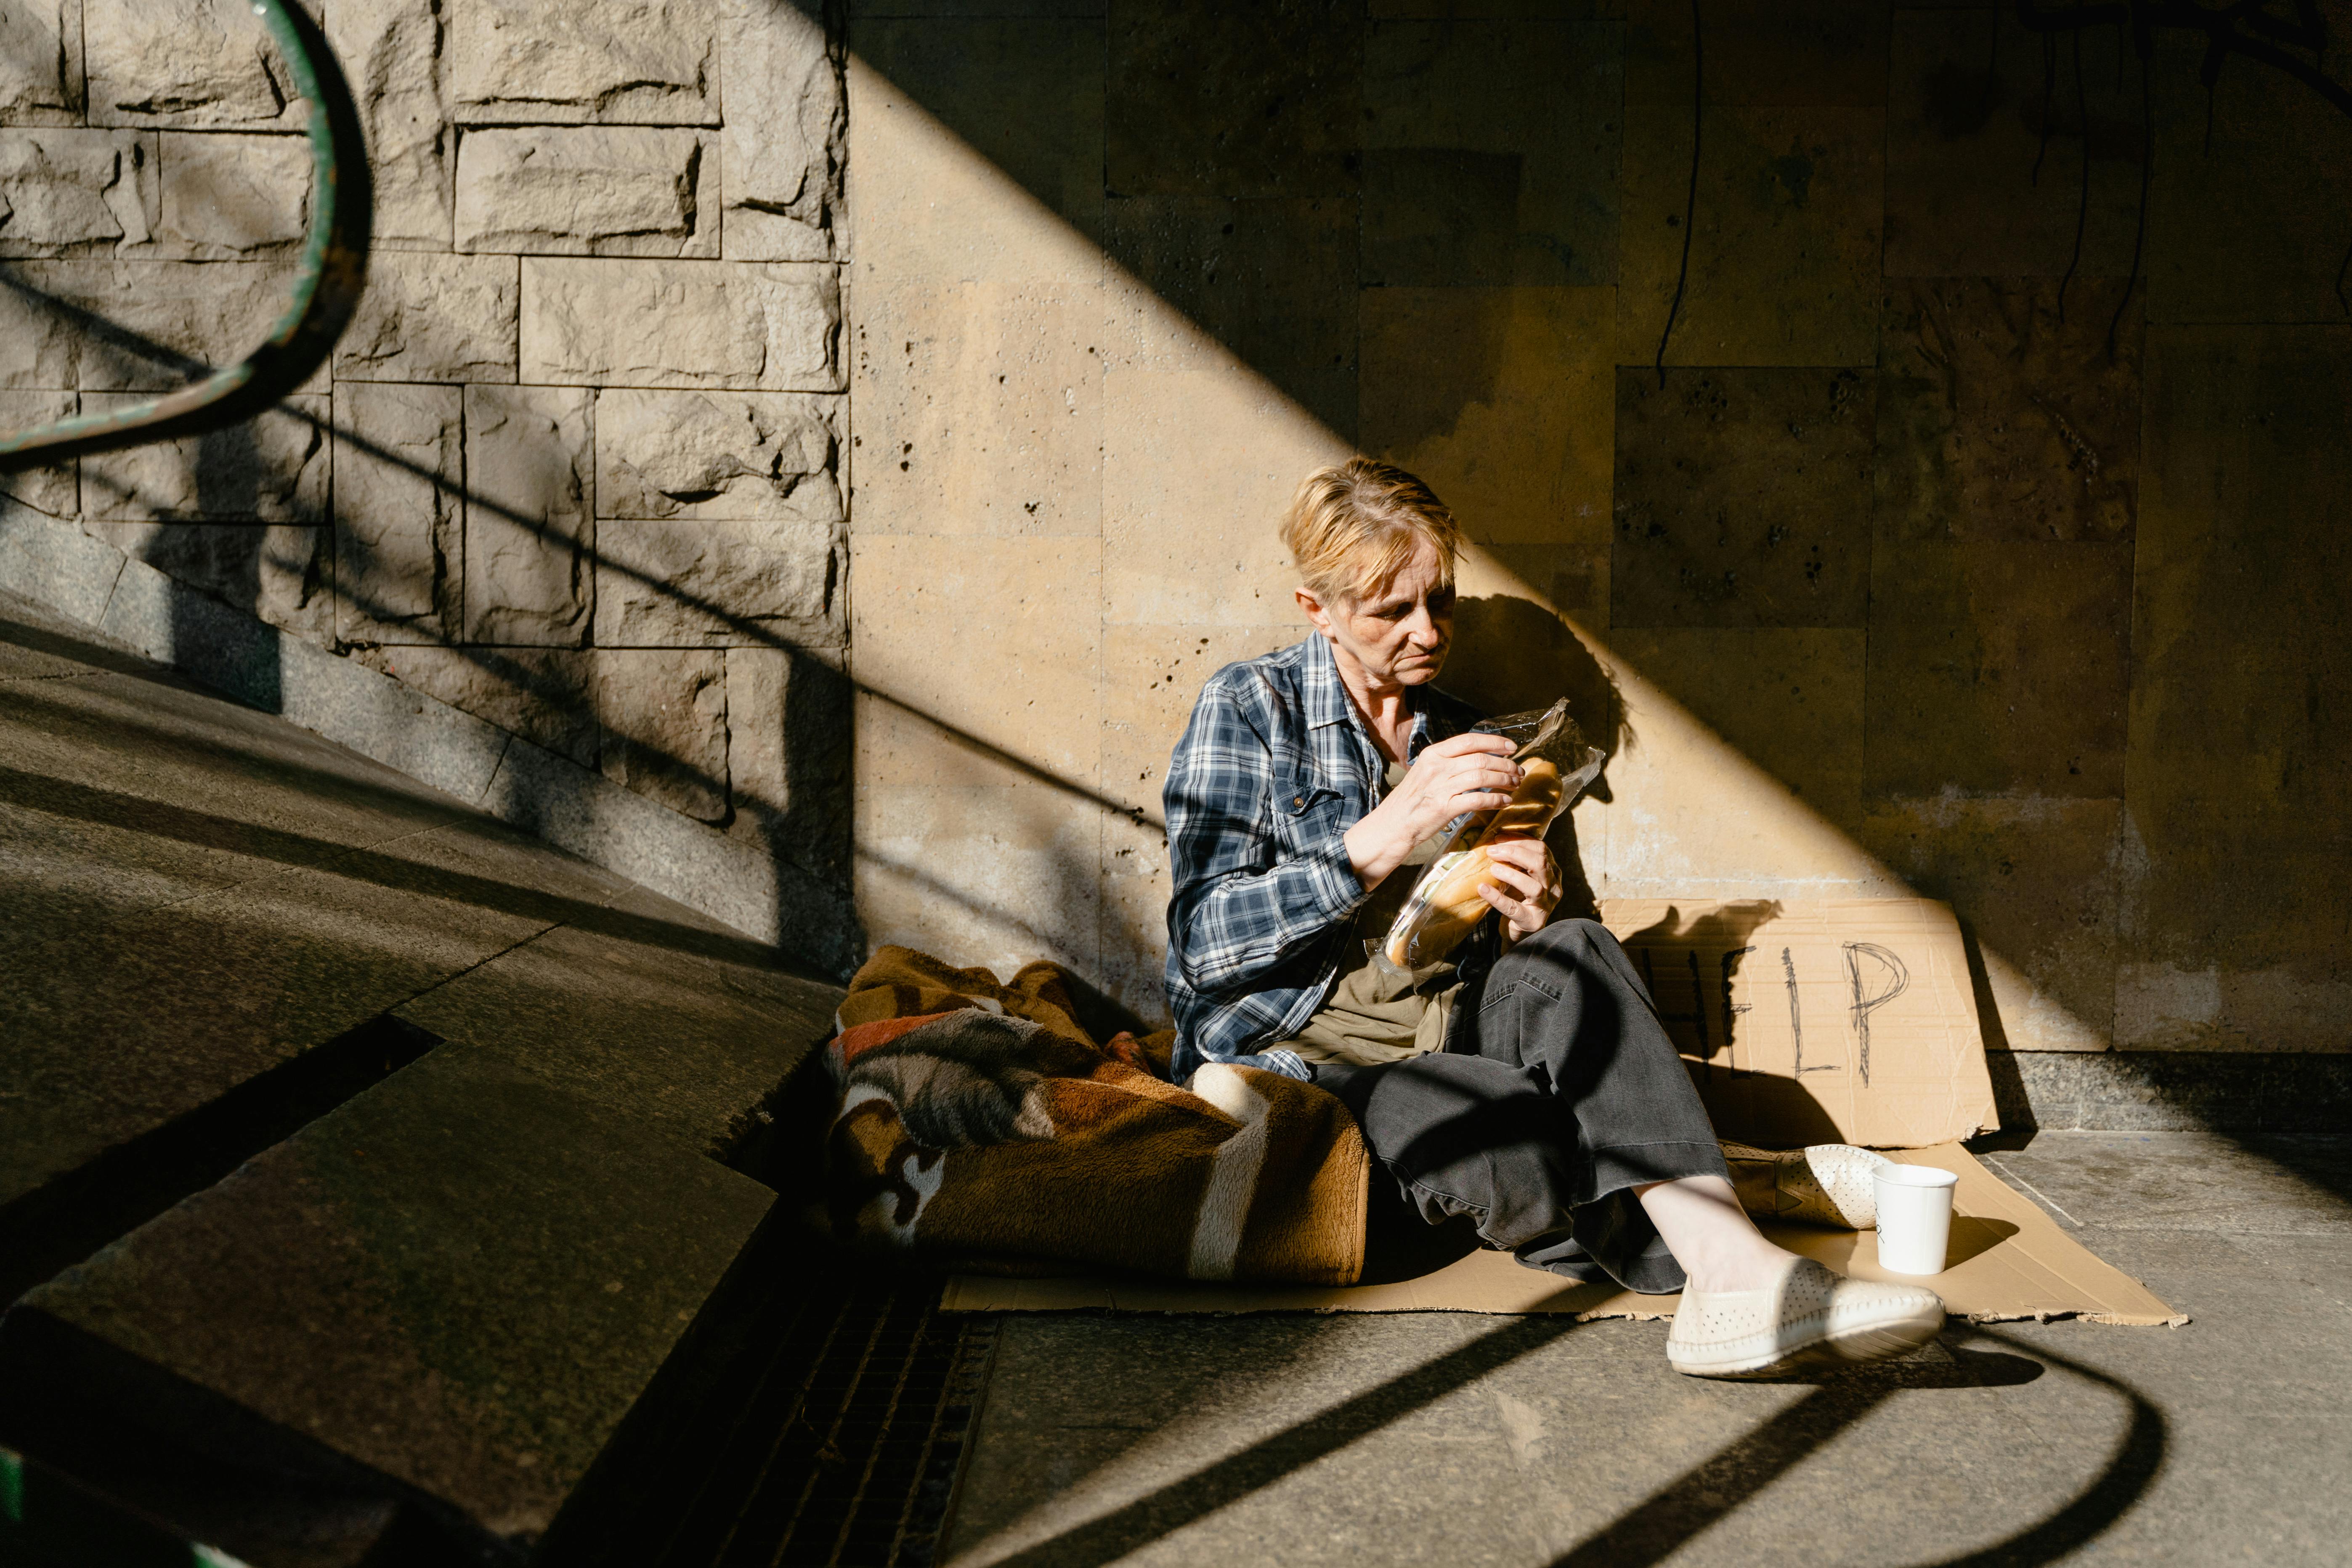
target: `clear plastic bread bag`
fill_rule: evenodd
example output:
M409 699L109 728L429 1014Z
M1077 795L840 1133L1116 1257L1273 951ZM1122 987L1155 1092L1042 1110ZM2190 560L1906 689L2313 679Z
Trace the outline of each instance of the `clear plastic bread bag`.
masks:
M1389 931L1383 950L1391 962L1407 969L1441 961L1492 909L1476 892L1492 863L1484 852L1486 846L1512 839L1541 838L1557 818L1601 773L1605 755L1588 743L1562 699L1549 709L1502 717L1475 725L1475 731L1499 734L1518 743L1511 756L1528 771L1510 805L1494 811L1464 813L1447 829L1444 849L1425 868Z

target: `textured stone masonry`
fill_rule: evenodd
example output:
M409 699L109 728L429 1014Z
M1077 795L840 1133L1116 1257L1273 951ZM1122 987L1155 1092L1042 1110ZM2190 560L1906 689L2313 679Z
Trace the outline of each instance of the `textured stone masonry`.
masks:
M79 503L77 465L68 464L0 475L0 517L12 508L27 509L53 519L70 519L78 513ZM24 428L74 416L79 412L79 399L74 392L64 390L0 390L0 428Z
M353 88L363 117L374 186L374 242L378 247L446 249L451 242L451 156L455 133L449 122L445 8L431 0L334 0L323 19L326 35Z
M522 262L521 373L525 381L572 384L818 391L839 391L840 297L837 270L830 266L716 262L609 261L526 257Z
M724 252L729 259L751 261L831 260L839 250L847 99L841 73L818 24L786 5L729 6L721 23L721 47L728 65L728 111L721 135L724 157L731 172L726 185Z
M161 259L98 258L5 264L12 286L0 290L0 378L22 365L20 385L77 385L87 391L163 391L178 387L201 365L233 363L261 342L289 305L295 271L291 260L225 261L201 266ZM328 373L322 368L303 390L325 392Z
M14 289L0 288L0 388L68 390L77 386L83 343L71 322L37 296ZM25 281L29 268L22 264L6 264L10 278Z
M353 383L337 393L343 423L335 441L336 637L348 643L437 642L454 637L457 623L464 473L463 390L455 386Z
M510 383L516 379L516 329L519 292L518 263L513 257L380 252L372 258L367 292L334 353L334 374L339 381Z
M594 654L594 709L600 731L599 759L604 775L688 816L713 823L726 816L728 795L727 754L728 695L724 653L719 650L604 648Z
M846 875L846 408L841 363L846 113L842 43L800 8L761 0L332 0L316 7L362 110L374 181L374 247L358 313L290 417L5 479L0 518L58 520L110 546L88 560L40 535L38 583L123 556L205 598L446 702L621 789L818 874L837 889L805 925L838 931ZM249 352L285 310L311 202L305 107L244 0L0 0L0 427L124 405ZM619 864L644 859L646 819L610 818L577 841ZM711 898L797 931L771 872ZM181 613L120 606L166 654ZM516 798L509 809L570 835L570 806ZM549 788L557 774L518 765L509 790Z
M467 484L464 633L467 641L563 647L580 646L588 632L594 528L591 509L590 394L582 388L472 386L464 395Z
M303 121L291 94L290 79L249 7L236 0L83 0L79 11L86 58L89 120L94 124L148 127L301 130Z
M75 256L145 244L154 235L159 200L156 138L135 132L79 128L0 130L0 258Z
M307 140L296 137L165 132L161 134L161 155L168 169L156 237L163 252L188 259L231 259L299 248L308 232L311 157Z
M737 829L745 835L781 829L795 804L795 771L787 731L788 705L793 696L794 658L789 650L778 648L734 648L724 656L727 693L727 765L730 792L737 803Z
M670 647L780 644L814 649L838 648L846 637L841 584L845 554L837 527L826 524L753 521L681 522L608 520L598 526L596 639L600 645Z
M630 519L839 521L845 513L835 469L843 399L790 395L606 390L597 399L599 515Z
M719 254L717 145L706 132L662 128L588 126L569 128L481 129L466 132L460 147L456 183L456 245L459 250L571 255L709 258Z
M563 123L717 124L719 120L717 0L583 0L555 7L540 0L460 0L453 8L448 39L456 119L467 124Z
M216 432L97 455L83 460L84 515L90 520L170 522L244 521L319 523L326 521L330 467L327 425L330 399L322 395L298 395L260 419ZM83 411L98 415L144 401L145 394L94 392L83 395Z
M0 7L0 124L26 125L70 124L79 120L83 85L80 9L76 0L13 0Z

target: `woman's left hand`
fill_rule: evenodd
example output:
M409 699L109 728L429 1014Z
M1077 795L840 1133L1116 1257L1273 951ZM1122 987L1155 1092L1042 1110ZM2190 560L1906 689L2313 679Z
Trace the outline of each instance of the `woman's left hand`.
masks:
M1480 896L1504 917L1506 943L1525 939L1545 927L1563 894L1563 886L1559 868L1548 846L1541 839L1510 839L1486 847L1496 879L1479 883Z

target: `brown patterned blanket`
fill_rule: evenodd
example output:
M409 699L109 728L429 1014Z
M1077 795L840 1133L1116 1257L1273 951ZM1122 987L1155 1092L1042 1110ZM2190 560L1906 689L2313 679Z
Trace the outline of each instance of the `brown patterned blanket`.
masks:
M853 978L828 1054L836 1092L824 1182L830 1221L839 1240L958 1268L1026 1272L1058 1264L1192 1279L1327 1285L1351 1285L1362 1270L1370 1162L1361 1137L1341 1102L1311 1085L1254 1068L1208 1065L1181 1089L1151 1070L1167 1037L1093 1039L1077 1022L1062 970L1044 962L1024 966L1007 985L985 969L959 970L908 948L884 947Z

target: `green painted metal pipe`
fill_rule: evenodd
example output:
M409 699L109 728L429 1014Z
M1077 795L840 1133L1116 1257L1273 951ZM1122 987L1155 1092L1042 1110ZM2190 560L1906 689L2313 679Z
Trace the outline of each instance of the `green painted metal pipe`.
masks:
M372 182L357 107L316 20L291 0L255 0L253 11L264 20L293 76L296 89L310 105L309 136L315 175L310 230L289 304L266 342L241 361L189 385L105 414L77 416L24 431L0 433L0 472L48 466L85 454L127 447L215 430L256 416L298 388L329 355L352 315L362 289L372 226Z

